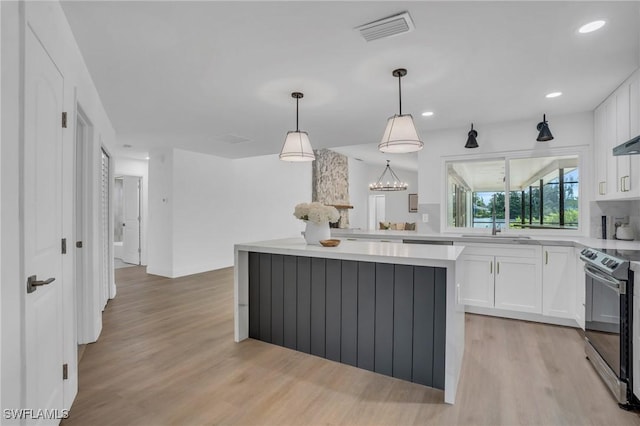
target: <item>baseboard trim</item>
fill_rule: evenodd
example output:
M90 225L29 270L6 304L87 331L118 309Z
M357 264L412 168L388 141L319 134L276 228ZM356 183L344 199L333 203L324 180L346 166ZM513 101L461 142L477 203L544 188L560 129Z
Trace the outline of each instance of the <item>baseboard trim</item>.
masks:
M506 318L542 323L556 325L565 326L575 328L581 328L575 319L552 317L539 314L521 312L490 308L471 306L466 304L465 308L465 312L469 313Z

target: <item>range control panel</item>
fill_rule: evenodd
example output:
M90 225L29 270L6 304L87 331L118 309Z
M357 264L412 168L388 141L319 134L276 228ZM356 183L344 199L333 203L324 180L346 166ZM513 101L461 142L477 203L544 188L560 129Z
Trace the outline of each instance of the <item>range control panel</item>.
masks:
M581 251L581 259L586 263L596 267L606 273L617 278L626 280L628 277L629 265L629 261L600 251L595 249L586 248Z

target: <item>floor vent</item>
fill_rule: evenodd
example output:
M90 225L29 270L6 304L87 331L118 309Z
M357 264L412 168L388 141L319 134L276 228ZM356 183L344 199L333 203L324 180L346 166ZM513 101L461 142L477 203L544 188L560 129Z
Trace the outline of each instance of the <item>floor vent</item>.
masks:
M355 28L363 37L368 42L375 40L394 36L408 32L413 31L415 27L411 18L408 12L403 12L403 13L395 15L372 22Z

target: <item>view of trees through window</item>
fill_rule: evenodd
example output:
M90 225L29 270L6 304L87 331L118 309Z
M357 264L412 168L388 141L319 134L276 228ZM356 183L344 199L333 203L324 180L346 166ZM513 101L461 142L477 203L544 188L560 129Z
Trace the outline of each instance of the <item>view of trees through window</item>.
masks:
M565 156L491 161L450 163L448 167L450 198L448 215L450 227L492 228L494 220L498 227L504 228L508 216L509 228L522 229L577 229L579 222L579 173L577 156ZM504 168L499 165L509 160L509 183L505 180ZM509 194L508 204L505 198Z

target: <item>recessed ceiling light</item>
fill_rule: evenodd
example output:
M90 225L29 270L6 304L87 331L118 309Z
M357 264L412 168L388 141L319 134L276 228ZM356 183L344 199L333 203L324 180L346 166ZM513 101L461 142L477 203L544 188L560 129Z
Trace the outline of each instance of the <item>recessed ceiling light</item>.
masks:
M578 31L583 34L592 32L597 30L601 28L607 23L603 20L595 20L597 21L590 22L580 27Z
M434 114L435 113L431 111L427 111L422 113L422 116L427 117L433 116Z
M562 92L551 92L546 95L546 98L554 98L558 97L562 95Z
M148 160L151 158L148 156L146 156L145 159Z

